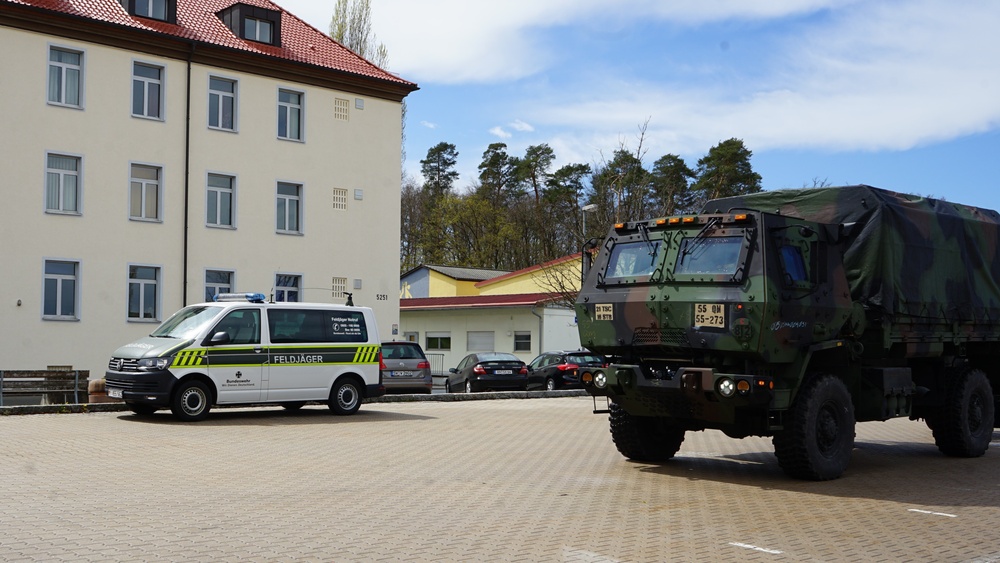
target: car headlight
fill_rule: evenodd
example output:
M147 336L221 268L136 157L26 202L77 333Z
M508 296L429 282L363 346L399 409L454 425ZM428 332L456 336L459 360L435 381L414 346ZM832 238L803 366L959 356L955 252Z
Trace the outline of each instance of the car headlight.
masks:
M736 383L731 379L726 377L719 380L717 387L718 392L724 397L732 397L736 390Z
M138 370L149 371L157 370L161 371L167 368L170 363L170 358L163 357L161 358L143 358L138 360L137 366Z

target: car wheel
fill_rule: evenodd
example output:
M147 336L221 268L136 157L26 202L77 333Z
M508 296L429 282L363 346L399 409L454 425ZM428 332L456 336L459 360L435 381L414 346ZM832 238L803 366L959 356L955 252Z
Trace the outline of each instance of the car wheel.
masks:
M448 393L452 393L452 389L451 385L450 380L445 382L445 392Z
M210 394L207 386L199 380L190 380L181 383L176 390L171 405L171 411L177 419L186 422L193 422L202 420L207 417L211 407Z
M471 380L466 380L465 383L465 392L468 393L473 393L474 391L472 385Z
M148 416L154 414L158 409L151 405L146 404L130 403L126 403L126 405L130 411L137 415L142 416Z
M282 403L281 406L285 409L291 411L295 411L301 409L305 405L305 401L300 401L296 402L290 402Z
M552 391L556 390L556 383L554 379L552 378L547 378L546 382L545 387L547 391Z
M360 390L355 380L349 377L338 380L335 384L328 401L328 406L334 414L343 416L354 414L360 408L361 398Z

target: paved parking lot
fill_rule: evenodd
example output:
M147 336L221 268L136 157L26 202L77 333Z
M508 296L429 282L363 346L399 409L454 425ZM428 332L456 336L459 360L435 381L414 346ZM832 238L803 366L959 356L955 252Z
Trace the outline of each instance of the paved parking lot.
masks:
M604 416L592 415L589 397L365 404L356 416L339 419L317 405L293 414L274 408L215 410L203 424L179 424L166 413L143 419L124 412L0 416L0 561L92 560L555 561L1000 561L1000 440L981 459L963 460L940 456L924 424L902 420L859 425L857 445L849 472L837 481L818 483L788 480L779 470L767 439L732 440L716 432L689 433L677 459L660 466L628 462L614 450Z

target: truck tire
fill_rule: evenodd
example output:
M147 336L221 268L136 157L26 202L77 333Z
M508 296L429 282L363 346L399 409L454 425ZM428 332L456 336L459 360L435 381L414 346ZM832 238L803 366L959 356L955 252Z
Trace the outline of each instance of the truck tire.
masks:
M949 386L945 406L938 412L931 430L939 450L946 455L958 457L978 457L983 455L989 446L993 433L995 413L995 405L992 389L986 376L981 370L971 369L962 374Z
M854 445L855 431L855 414L850 394L842 380L832 375L818 375L804 384L787 415L784 429L773 437L773 444L779 464L786 474L794 478L822 481L839 478L848 466Z
M674 427L656 418L632 416L612 401L609 406L610 431L616 447L623 456L634 461L651 462L659 462L669 460L676 454L684 440L685 430Z
M193 422L202 420L206 418L211 408L211 395L207 386L199 380L187 380L178 385L174 393L171 403L171 411L178 420L185 422Z

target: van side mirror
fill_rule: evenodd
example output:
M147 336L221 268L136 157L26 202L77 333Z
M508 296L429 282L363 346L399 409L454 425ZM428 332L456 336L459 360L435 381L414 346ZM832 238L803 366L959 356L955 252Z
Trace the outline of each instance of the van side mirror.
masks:
M227 344L231 342L231 338L228 333L221 331L214 334L209 341L209 345L220 345Z

